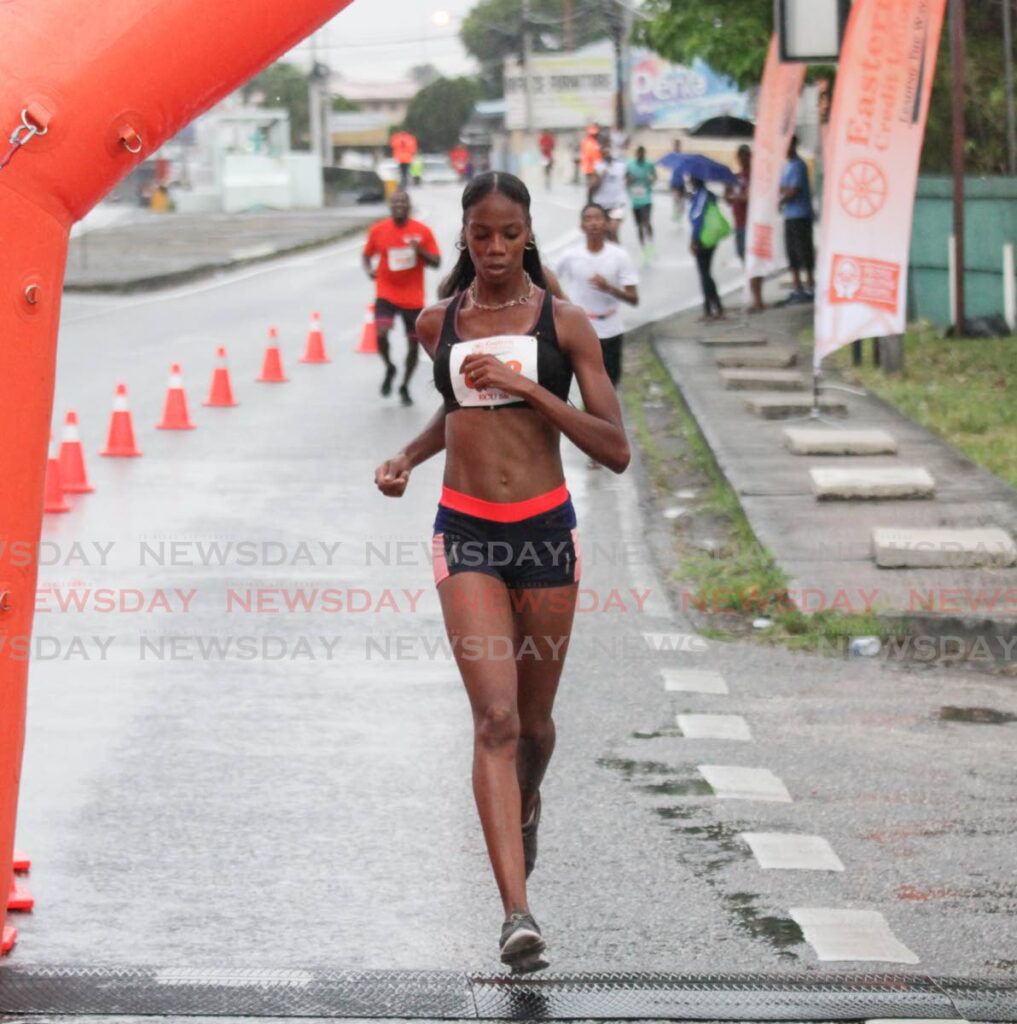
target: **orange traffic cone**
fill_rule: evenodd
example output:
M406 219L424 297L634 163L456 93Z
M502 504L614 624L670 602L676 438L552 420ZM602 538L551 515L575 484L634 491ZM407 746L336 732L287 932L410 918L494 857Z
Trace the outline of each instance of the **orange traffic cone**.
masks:
M31 911L34 906L34 898L28 889L18 885L12 876L7 904L7 909L15 911Z
M17 873L26 873L30 870L31 864L29 856L22 851L15 848L13 858L13 870Z
M65 493L92 493L94 488L88 481L85 467L83 450L78 430L78 420L75 412L71 409L66 415L59 455L62 488Z
M368 305L366 314L358 347L356 353L373 354L378 354L377 335L375 320L375 307L372 305Z
M46 468L44 491L44 513L62 513L70 511L71 506L65 501L61 478L60 464L55 444L51 437Z
M132 418L128 405L126 384L117 384L106 447L100 454L104 456L133 457L143 454L136 447Z
M186 396L183 385L180 364L173 363L171 368L162 421L157 425L157 429L170 430L184 430L195 429L195 425L190 421Z
M0 954L6 954L10 952L17 940L17 930L10 926L4 925L2 931L2 936L0 936Z
M288 379L284 374L281 362L281 357L278 345L278 333L276 327L270 327L269 332L269 344L266 349L261 374L256 380L260 382L286 382Z
M239 404L234 400L229 372L226 362L226 351L224 347L219 347L217 353L219 364L214 371L209 396L203 404L207 406L220 407L230 407Z
M305 363L325 363L330 362L325 351L319 312L313 312L305 352L300 362Z

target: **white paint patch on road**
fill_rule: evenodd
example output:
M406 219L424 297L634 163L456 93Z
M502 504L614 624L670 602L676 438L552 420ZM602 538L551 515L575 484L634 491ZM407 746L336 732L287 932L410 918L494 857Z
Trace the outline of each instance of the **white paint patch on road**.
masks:
M769 770L739 766L697 765L697 770L702 774L719 799L739 799L757 801L791 803L792 798L781 779Z
M154 980L157 984L170 985L231 987L243 988L253 985L265 985L299 987L307 986L313 979L311 972L297 969L287 970L265 970L258 968L223 968L178 967L162 969L156 972Z
M764 869L841 871L845 868L826 839L818 836L786 833L740 833L740 837L748 844L760 867Z
M724 677L718 672L707 670L663 669L662 673L664 681L665 690L677 692L689 692L727 695L729 691Z
M801 927L807 942L814 948L819 961L866 961L917 964L921 959L898 940L891 931L884 917L878 911L829 908L790 908L790 917Z
M717 739L748 742L752 741L751 729L743 716L718 714L678 714L675 719L685 738L706 739Z

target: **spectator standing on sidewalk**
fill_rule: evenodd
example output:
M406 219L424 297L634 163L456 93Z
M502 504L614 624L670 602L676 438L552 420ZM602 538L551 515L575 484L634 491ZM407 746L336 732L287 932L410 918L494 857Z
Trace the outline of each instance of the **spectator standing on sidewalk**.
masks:
M717 199L700 178L690 178L692 192L689 208L689 216L691 227L691 237L690 248L695 257L703 291L703 313L698 319L703 321L724 319L724 311L712 273L711 266L716 245L709 237L704 237L704 231L711 206L716 207Z
M744 266L746 258L746 238L748 205L751 175L751 165L752 155L750 146L742 143L737 150L737 159L739 167L734 185L728 185L725 190L725 197L732 210L736 247L739 258ZM762 278L757 276L749 279L751 302L748 308L750 312L758 312L764 308L761 295Z
M791 138L780 182L780 204L784 219L786 251L793 278L793 291L785 301L789 303L802 302L812 302L814 298L814 281L813 210L807 165L797 153L798 139L796 135ZM805 276L805 287L802 282L803 271Z

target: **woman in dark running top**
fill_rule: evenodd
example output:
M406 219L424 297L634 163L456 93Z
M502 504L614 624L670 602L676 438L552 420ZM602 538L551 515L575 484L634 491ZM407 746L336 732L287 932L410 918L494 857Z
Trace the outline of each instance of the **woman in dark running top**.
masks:
M443 300L423 311L418 322L419 341L435 362L435 383L445 403L418 437L376 470L375 483L386 496L402 496L414 467L445 449L444 485L433 532L434 572L446 627L471 705L474 729L473 787L485 840L505 913L500 942L501 960L518 973L546 968L545 941L529 909L526 880L536 861L541 783L556 741L552 710L573 622L581 562L573 508L565 485L560 450L561 433L596 462L621 473L631 457L615 391L605 371L599 341L584 311L549 294L530 224L530 194L518 177L489 172L474 179L464 190L459 262L442 286ZM583 411L567 403L573 375L582 395Z

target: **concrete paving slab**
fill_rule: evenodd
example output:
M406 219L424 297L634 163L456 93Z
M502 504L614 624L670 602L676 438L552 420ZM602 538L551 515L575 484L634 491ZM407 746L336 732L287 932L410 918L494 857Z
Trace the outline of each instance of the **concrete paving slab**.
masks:
M761 335L753 335L725 336L719 335L717 336L700 336L696 339L700 345L710 348L722 348L736 346L764 346L769 343L769 339Z
M982 567L1005 568L1017 564L1017 545L1009 533L999 528L990 527L978 529L924 529L878 528L872 531L873 554L877 565L886 568L978 568Z
M814 492L818 500L928 499L935 495L935 481L926 468L915 466L896 467L868 467L864 468L814 467L809 470Z
M999 527L1017 538L1017 490L979 468L938 437L876 398L826 394L845 403L853 423L889 434L897 442L897 455L844 455L836 465L892 465L898 462L925 467L936 480L936 501L928 501L816 502L802 458L785 447L784 428L839 431L839 425L805 420L796 424L772 420L753 417L743 404L754 394L725 391L717 373L717 353L698 345L660 343L655 332L655 347L696 419L722 472L737 492L756 535L791 579L792 597L805 612L848 605L860 613L871 607L913 616L924 624L929 615L987 623L986 628L1010 629L1017 616L1017 601L1007 598L1013 591L1017 568L900 568L888 573L872 557L872 530L895 525L926 529ZM810 324L810 310L795 306L769 310L752 324L782 349ZM765 403L800 403L791 415L808 415L808 395L754 393ZM691 315L683 314L660 323L662 333L678 333L685 323L689 335L697 334Z
M803 375L795 371L776 369L738 368L734 369L721 369L720 375L726 389L745 391L749 390L800 391L806 390L808 383Z
M897 440L886 431L875 429L835 429L815 427L786 427L783 431L785 446L792 454L858 455L893 454L897 452Z
M761 392L742 395L745 407L750 412L765 419L784 419L801 416L807 416L813 408L813 400L811 395L779 394ZM844 400L822 396L818 403L821 414L836 416L846 416L849 411Z
M716 356L716 366L726 368L747 367L745 368L769 368L778 369L790 367L797 364L798 354L796 349L759 346L749 346L742 349L724 352Z

